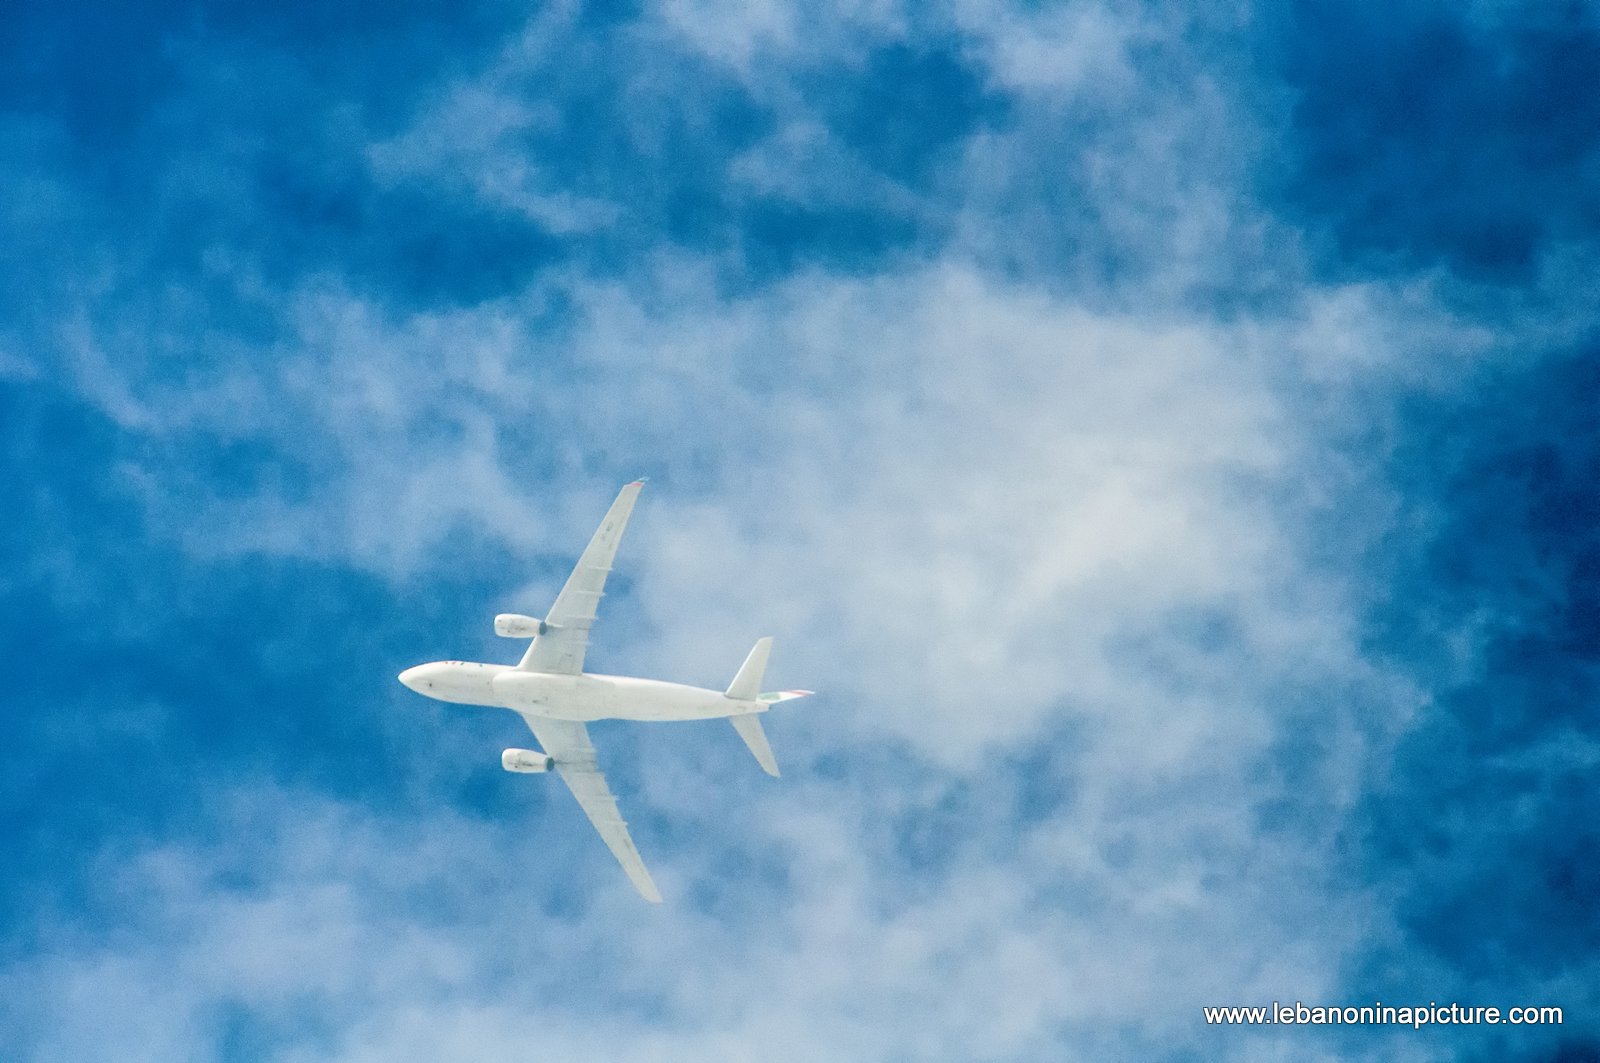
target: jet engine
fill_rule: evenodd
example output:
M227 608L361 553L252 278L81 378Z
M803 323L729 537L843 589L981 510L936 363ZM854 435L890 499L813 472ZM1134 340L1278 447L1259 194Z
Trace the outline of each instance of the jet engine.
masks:
M547 625L539 619L518 614L498 614L494 621L494 631L499 636L509 638L532 638L545 633L548 629Z
M507 772L520 773L545 773L553 767L554 759L544 753L525 749L512 748L502 751L502 766Z

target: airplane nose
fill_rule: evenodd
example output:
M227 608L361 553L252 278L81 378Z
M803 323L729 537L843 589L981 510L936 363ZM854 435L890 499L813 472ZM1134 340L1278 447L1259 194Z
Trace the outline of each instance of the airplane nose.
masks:
M399 681L408 688L413 690L417 690L418 684L421 681L423 666L415 666L402 671L397 677Z

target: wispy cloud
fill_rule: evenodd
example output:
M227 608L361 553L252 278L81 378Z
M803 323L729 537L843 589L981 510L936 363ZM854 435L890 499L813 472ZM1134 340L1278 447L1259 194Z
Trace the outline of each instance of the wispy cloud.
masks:
M3 217L37 235L40 304L0 321L0 380L33 403L47 391L95 429L82 452L56 442L76 421L14 441L19 476L55 455L91 469L95 491L30 475L19 511L85 542L1 540L32 606L63 617L104 591L173 607L143 637L108 608L128 660L188 655L173 681L107 687L146 695L116 726L151 757L181 728L195 757L235 755L248 713L274 713L269 754L223 775L138 774L194 796L166 829L83 780L109 818L78 901L29 903L8 957L5 1049L34 1058L84 1058L115 1027L136 1058L421 1059L525 1053L580 1059L1446 1058L1486 1042L1455 1035L1221 1034L1201 1024L1201 1003L1363 1002L1376 990L1583 1006L1596 983L1588 955L1550 943L1537 907L1592 880L1580 846L1552 841L1579 806L1593 728L1527 692L1557 674L1582 702L1586 596L1566 591L1536 625L1526 574L1560 587L1593 567L1567 512L1583 512L1594 436L1560 412L1593 381L1574 371L1546 388L1545 351L1592 347L1592 315L1570 308L1594 245L1565 200L1523 273L1474 272L1446 214L1342 197L1328 154L1384 138L1393 115L1368 98L1330 125L1331 67L1255 61L1323 46L1246 10L965 5L931 15L887 3L795 7L674 3L623 18L560 4L462 62L434 65L386 103L370 54L337 77L278 48L178 34L183 74L129 135L134 190L154 204L142 228L114 186L72 171L66 117L8 125L4 135L45 173ZM757 774L727 728L596 728L603 756L672 905L644 913L562 792L494 776L493 741L522 742L513 720L423 708L392 684L386 655L478 652L494 608L540 609L618 483L651 475L595 643L597 664L710 684L724 682L756 635L778 635L774 677L825 692L769 720L785 779ZM1551 412L1490 433L1507 359L1530 351L1526 405ZM97 748L35 707L15 747L43 760ZM1461 138L1447 126L1415 135L1426 174L1450 172ZM1417 54L1371 39L1379 84L1405 83ZM198 675L261 684L262 705L232 691L222 722ZM1400 187L1399 154L1362 157L1360 189ZM1457 916L1512 962L1500 968L1441 926ZM224 571L248 588L256 565L259 599L192 589ZM231 672L221 637L183 643L199 627L239 630ZM1482 914L1490 887L1512 898L1502 928ZM1491 516L1543 499L1514 535ZM322 722L332 712L369 731L374 749ZM1587 171L1565 154L1528 187ZM1457 27L1444 36L1492 52L1487 31ZM1546 38L1513 31L1518 63ZM1518 575L1485 582L1503 550ZM119 553L91 536L142 538Z

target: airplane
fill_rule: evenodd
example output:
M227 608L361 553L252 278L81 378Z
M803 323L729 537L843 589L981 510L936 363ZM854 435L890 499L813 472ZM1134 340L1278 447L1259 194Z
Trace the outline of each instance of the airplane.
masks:
M618 545L643 484L642 480L623 486L544 619L508 613L495 616L494 631L501 637L532 640L517 666L449 660L408 667L397 678L412 691L445 702L510 709L521 716L544 751L513 748L502 751L503 770L518 773L557 772L645 901L660 903L661 897L629 833L598 764L586 723L604 719L651 721L728 719L767 775L780 773L758 717L774 704L810 695L812 691L759 692L774 639L759 638L725 692L657 680L584 673L583 666L589 636Z

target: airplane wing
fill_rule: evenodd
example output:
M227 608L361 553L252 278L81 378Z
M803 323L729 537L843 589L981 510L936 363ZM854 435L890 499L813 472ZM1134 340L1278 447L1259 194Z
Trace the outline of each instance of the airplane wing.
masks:
M643 481L636 481L622 488L579 560L545 618L549 630L534 639L517 667L526 671L576 675L582 672L588 637L611 565Z
M659 904L662 899L620 815L616 801L597 765L596 753L583 723L555 720L523 713L523 717L546 754L553 759L555 768L574 795L585 813L644 899Z

